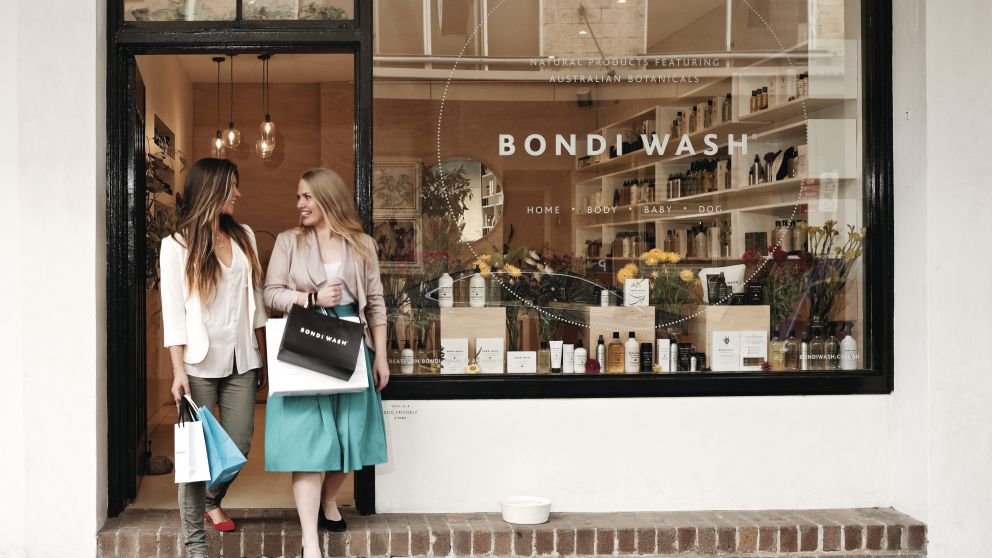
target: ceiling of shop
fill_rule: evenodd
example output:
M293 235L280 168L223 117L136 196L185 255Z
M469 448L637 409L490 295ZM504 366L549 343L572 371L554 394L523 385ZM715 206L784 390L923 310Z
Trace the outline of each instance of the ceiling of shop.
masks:
M726 0L648 0L648 35L647 45L653 45L685 27L692 22L715 9L725 6Z
M354 71L353 54L276 54L270 59L270 83L314 83L334 81L354 82ZM176 55L192 83L215 83L217 75L216 63L211 60L215 55ZM234 81L240 83L261 83L261 62L255 54L241 54L234 58ZM227 83L230 70L228 60L221 64L221 80Z

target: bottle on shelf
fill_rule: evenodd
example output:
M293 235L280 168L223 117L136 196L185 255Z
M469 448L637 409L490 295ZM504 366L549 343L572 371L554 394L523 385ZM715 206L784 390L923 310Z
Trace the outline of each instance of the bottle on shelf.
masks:
M540 347L537 356L537 373L542 374L551 372L551 354L548 341L541 340Z
M750 108L749 112L752 113L756 112L758 109L757 100L758 102L757 91L752 89L750 100Z
M768 87L764 86L761 90L761 109L769 109L769 102Z
M840 342L835 335L834 327L833 326L834 322L830 322L828 326L828 336L825 342L826 364L825 370L836 370L839 368L840 350Z
M596 358L600 367L600 371L605 371L607 362L606 359L606 348L604 340L603 335L599 335L596 348Z
M576 342L574 351L573 368L573 372L577 374L584 373L587 359L588 357L586 348L584 348L582 338L579 338Z
M800 348L796 338L794 329L790 329L788 338L784 341L785 369L791 371L796 371L800 368L799 364Z
M635 332L631 331L627 340L624 345L624 373L638 373L640 368L640 345L635 336Z
M678 360L679 347L677 343L677 334L673 332L670 332L669 372L674 373L679 372L679 358Z
M713 127L713 112L714 108L712 99L707 99L707 105L704 110L703 121L703 129L707 129Z
M639 373L652 373L654 364L653 353L653 347L652 343L640 343L640 349L639 362L640 364Z
M469 292L469 306L473 308L481 308L485 306L486 296L486 281L482 276L479 266L475 266L473 275L470 279Z
M785 371L785 351L784 342L779 337L779 328L777 325L772 328L771 333L772 339L769 344L769 361L772 371Z
M799 369L802 371L806 371L810 369L809 364L809 333L804 330L799 350Z
M689 117L689 125L688 129L690 134L695 132L697 129L698 117L698 113L697 106L693 106L692 111Z
M763 173L763 167L758 155L755 155L754 160L751 167L749 171L749 178L748 185L754 185L761 183L761 176Z
M683 114L680 110L677 114L675 124L675 136L681 136L685 131L683 127Z
M732 119L732 98L731 93L727 93L724 99L722 104L721 115L721 122L730 122Z
M840 370L853 370L857 369L858 359L858 345L852 334L853 323L849 322L846 325L846 335L840 344L841 357L840 360Z
M625 359L624 346L619 337L619 332L613 332L613 337L607 348L607 360L606 373L623 373L624 369Z
M812 326L812 339L809 344L809 353L808 357L810 370L825 370L825 359L826 353L825 340L822 336L822 327L819 321L815 319Z
M400 363L401 374L414 374L414 352L410 345L409 339L405 339L403 348L401 352Z
M437 296L439 307L444 308L451 308L454 304L453 279L446 271L438 278L438 285Z

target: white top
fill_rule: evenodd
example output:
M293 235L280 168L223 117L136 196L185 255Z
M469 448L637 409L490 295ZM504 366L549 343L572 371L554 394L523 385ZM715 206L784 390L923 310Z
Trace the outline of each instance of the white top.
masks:
M220 262L221 274L213 297L206 309L204 323L209 341L209 348L203 360L198 363L185 363L185 368L188 375L203 378L222 378L230 375L234 372L239 374L262 367L261 355L254 342L253 317L249 312L248 289L247 284L250 271L247 260L236 248L233 254L231 268Z
M336 280L340 279L340 273L341 261L331 263L323 263L328 282L332 282ZM346 284L342 281L341 283L342 287L341 299L339 304L343 305L355 303L355 299L349 290Z

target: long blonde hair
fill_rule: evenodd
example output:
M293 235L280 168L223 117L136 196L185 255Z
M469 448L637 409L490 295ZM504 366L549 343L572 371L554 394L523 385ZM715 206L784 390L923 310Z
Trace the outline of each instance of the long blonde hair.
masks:
M324 220L328 225L331 233L342 237L345 241L359 256L364 261L371 261L377 257L373 248L371 238L364 232L353 201L351 192L337 173L327 168L316 167L307 170L300 176L310 187L312 196L321 212ZM308 232L313 228L303 225L302 220L296 232L300 234Z
M222 207L231 198L235 183L239 176L237 166L230 161L213 158L205 158L197 161L191 169L185 181L183 203L179 210L179 224L176 230L176 239L190 251L185 266L185 277L191 291L199 294L201 300L206 301L213 296L222 271L214 250L214 223L218 223L218 228L236 242L248 259L255 284L262 284L262 271L260 262L246 231L232 216L221 212Z

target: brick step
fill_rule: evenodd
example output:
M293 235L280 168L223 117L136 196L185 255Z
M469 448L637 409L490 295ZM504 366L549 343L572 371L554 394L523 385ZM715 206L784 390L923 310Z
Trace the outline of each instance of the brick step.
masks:
M350 529L344 533L322 533L326 556L629 556L662 555L744 557L924 557L926 553L926 527L921 522L891 509L847 509L839 510L705 512L645 512L604 514L554 513L548 523L534 526L509 525L497 514L382 514L365 517L344 511ZM221 534L207 528L211 558L291 558L299 553L301 536L296 510L250 510L227 510L239 525L238 532ZM131 509L108 521L98 536L98 557L170 558L183 556L177 510L139 510Z

